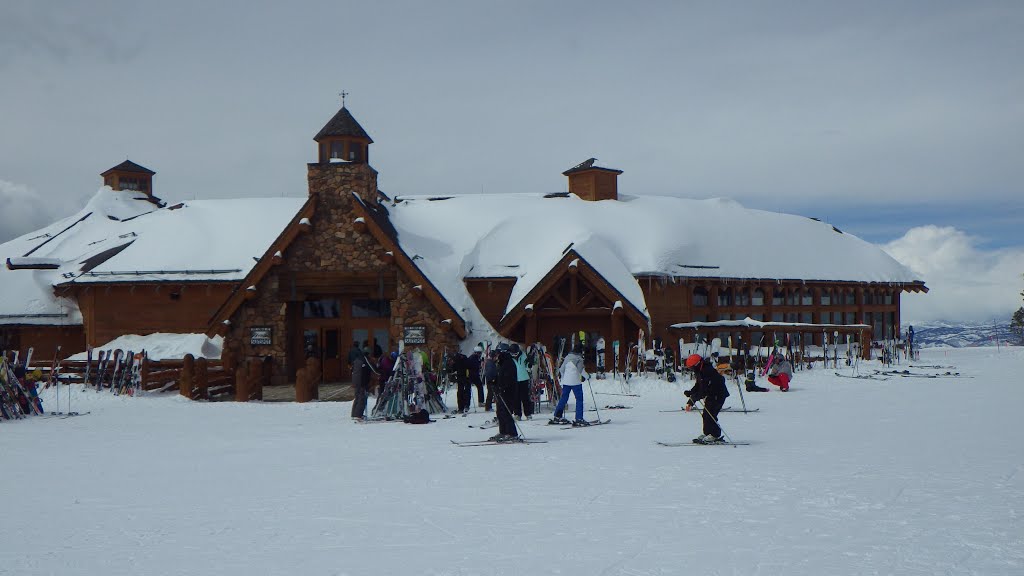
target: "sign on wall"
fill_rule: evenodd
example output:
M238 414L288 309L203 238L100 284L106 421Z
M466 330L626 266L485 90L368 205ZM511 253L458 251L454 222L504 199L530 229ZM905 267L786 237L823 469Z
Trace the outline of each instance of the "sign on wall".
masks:
M250 345L257 346L265 346L272 345L272 327L268 326L254 326L250 328Z
M426 344L426 326L407 326L403 328L403 339L406 344Z

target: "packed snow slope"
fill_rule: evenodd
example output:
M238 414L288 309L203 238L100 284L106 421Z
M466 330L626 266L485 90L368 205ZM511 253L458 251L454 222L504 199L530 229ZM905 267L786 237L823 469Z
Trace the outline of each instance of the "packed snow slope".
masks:
M1024 349L925 349L919 366L956 366L952 368L896 367L920 373L959 372L964 378L891 378L884 381L843 378L821 367L797 373L790 392L746 393L745 402L760 413L721 415L726 432L751 446L661 448L655 440L689 440L700 432L697 413L662 412L682 406L681 383L594 381L598 406L622 404L632 409L600 411L610 425L563 431L538 419L521 423L524 434L549 443L457 448L448 441L485 438L494 431L469 428L486 420L483 412L422 425L352 423L348 404L195 403L171 395L128 398L76 389L72 407L89 415L0 423L5 487L0 572L22 575L252 574L373 575L600 575L756 574L765 575L880 574L961 574L1016 575L1024 573L1024 429L1020 416ZM727 406L742 404L734 386ZM53 410L53 388L43 398ZM67 386L61 388L62 409L68 398Z

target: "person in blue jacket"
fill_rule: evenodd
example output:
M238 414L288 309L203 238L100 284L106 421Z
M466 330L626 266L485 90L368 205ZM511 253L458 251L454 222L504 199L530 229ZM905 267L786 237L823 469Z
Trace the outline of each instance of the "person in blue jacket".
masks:
M517 373L516 394L516 400L512 408L517 420L522 420L524 415L526 419L531 420L534 412L534 404L531 397L530 390L530 372L527 363L527 355L523 352L518 343L511 343L509 351L515 363Z

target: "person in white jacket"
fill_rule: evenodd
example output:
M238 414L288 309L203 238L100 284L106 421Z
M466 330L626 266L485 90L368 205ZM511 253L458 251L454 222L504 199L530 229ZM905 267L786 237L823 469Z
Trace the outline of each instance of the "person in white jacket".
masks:
M554 416L549 423L554 424L567 424L571 423L562 416L571 391L575 397L575 419L572 423L573 426L585 426L589 423L584 419L583 398L583 387L582 383L588 376L585 370L584 363L582 356L583 348L581 344L576 344L572 352L565 356L559 368L559 374L562 392L554 412Z

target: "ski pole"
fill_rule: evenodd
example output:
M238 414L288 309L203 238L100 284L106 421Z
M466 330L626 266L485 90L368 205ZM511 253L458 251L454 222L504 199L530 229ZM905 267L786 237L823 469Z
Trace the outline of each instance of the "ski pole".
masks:
M743 387L740 383L740 379L734 369L734 378L741 398L741 402L743 406L743 411L747 413L747 408L745 402L743 391Z
M589 373L587 379L588 386L591 392L592 398L593 403L594 401L594 406L597 417L598 422L602 421L601 420L596 400L592 386L591 381Z

